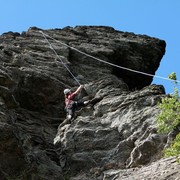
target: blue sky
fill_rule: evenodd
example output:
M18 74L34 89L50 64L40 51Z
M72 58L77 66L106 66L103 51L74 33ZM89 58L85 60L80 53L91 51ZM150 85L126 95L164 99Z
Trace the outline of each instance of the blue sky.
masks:
M172 72L176 72L178 80L180 80L180 52L179 54L180 46L180 0L108 0L0 0L1 4L0 19L0 34L10 31L17 32L27 31L29 27L35 26L43 29L58 28L62 28L66 26L89 25L101 25L110 26L121 31L132 32L136 34L143 34L165 40L167 44L166 53L162 60L159 68L156 73L156 75L166 77ZM157 78L154 78L153 83L156 84L163 84L167 93L171 93L173 90L173 86L172 82Z

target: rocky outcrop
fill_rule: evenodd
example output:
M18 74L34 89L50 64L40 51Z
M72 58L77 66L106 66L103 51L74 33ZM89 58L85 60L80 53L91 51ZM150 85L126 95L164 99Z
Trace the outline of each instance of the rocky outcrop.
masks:
M158 161L152 163L151 165L142 167L126 169L122 170L108 170L104 172L104 179L102 180L113 180L111 179L117 180L121 179L126 180L132 179L136 180L143 179L147 179L151 180L156 179L161 179L168 180L172 179L174 180L179 179L180 175L179 171L180 165L175 158L169 158L165 159L162 159Z
M132 33L117 31L110 27L96 26L79 26L74 28L70 27L59 29L42 30L34 27L21 34L11 32L5 33L0 36L0 122L1 161L0 172L1 179L63 179L102 179L106 180L136 177L136 173L146 172L147 166L157 170L155 161L162 163L162 171L167 169L162 162L167 162L170 167L179 167L171 159L157 161L161 158L161 151L167 143L167 135L160 135L156 133L155 118L159 111L156 105L165 93L163 86L157 85L150 85L153 77L130 72L95 60L59 43L61 41L81 51L110 63L151 74L155 73L165 52L165 41L143 35L136 35ZM87 106L77 111L77 118L71 123L65 123L64 100L63 89L68 87L73 89L79 86L62 64L65 64L84 87L79 98L90 99L91 103ZM40 31L54 38L58 41L47 38L58 55L54 53ZM158 175L165 180L165 176L154 173L154 177ZM176 177L176 173L170 173L169 177ZM128 176L124 176L128 171Z
M133 167L137 167L155 161L161 157L161 153L166 141L166 136L157 135L155 124L155 117L158 112L157 102L159 102L164 90L162 86L158 86L152 85L144 88L140 91L129 92L129 91L123 81L111 76L86 86L87 91L93 92L92 88L95 94L94 98L98 100L101 95L101 100L92 106L86 107L72 123L59 128L55 141L56 145L61 144L67 158L66 162L70 162L71 166L71 172L77 173L79 171L83 170L88 172L90 168L92 172L96 172L98 168L100 174L105 170L113 168L118 169L123 169ZM98 90L99 87L104 87L103 90Z

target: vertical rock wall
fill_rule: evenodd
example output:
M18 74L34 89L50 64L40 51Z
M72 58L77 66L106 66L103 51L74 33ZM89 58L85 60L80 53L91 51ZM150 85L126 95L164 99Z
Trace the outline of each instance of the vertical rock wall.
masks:
M2 178L43 179L62 179L73 176L77 178L85 174L84 178L97 179L101 179L103 174L106 170L136 167L140 165L144 165L160 158L161 152L166 142L166 136L159 136L156 132L156 128L154 124L156 114L158 113L157 104L165 92L163 87L154 85L148 86L152 81L152 77L142 75L119 69L86 56L59 43L60 40L72 47L108 62L147 73L155 74L156 71L165 52L165 41L143 35L136 35L132 33L117 31L110 27L96 26L78 26L74 28L70 27L59 29L42 30L34 27L21 34L11 32L5 33L0 36L0 122L1 134L0 143L1 161L0 174ZM77 84L58 58L40 32L40 30L46 34L56 39L57 41L48 38L52 46L59 56L79 81L86 86L80 97L87 99L92 99L91 104L84 108L78 110L76 119L72 123L59 126L65 119L63 90L68 87L74 89L79 85ZM56 144L53 143L56 137Z

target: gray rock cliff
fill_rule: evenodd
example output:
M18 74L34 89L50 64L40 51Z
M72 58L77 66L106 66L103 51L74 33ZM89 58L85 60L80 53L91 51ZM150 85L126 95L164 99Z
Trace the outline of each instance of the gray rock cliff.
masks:
M43 30L35 27L29 28L28 32L18 33L10 32L0 35L0 129L0 153L0 179L43 179L60 180L69 179L76 180L81 179L85 180L138 179L141 175L141 179L174 179L180 175L178 171L179 166L173 158L162 159L162 151L167 142L167 135L159 135L156 131L155 119L159 111L157 104L166 93L162 85L151 85L153 77L144 75L121 69L99 61L78 52L74 48L109 63L154 75L165 52L166 43L162 40L144 35L138 35L131 33L118 31L110 27L98 26L78 26L76 27L66 27L62 29L55 29ZM64 66L64 63L83 86L85 87L78 98L93 100L90 105L78 110L76 119L70 123L65 123L64 98L63 92L64 88L77 88L78 84ZM53 47L48 44L41 31L57 40L47 38ZM72 48L63 45L57 41L65 43ZM58 56L54 53L53 49L57 52Z

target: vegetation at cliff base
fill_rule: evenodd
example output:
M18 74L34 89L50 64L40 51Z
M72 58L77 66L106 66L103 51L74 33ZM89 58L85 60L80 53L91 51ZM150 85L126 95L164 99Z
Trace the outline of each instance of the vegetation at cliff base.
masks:
M162 98L162 102L159 104L160 112L157 118L158 131L161 133L168 133L172 131L179 126L180 126L180 100L177 81L176 75L177 74L173 72L167 77L172 80L173 80L175 85L174 88L174 92L169 96ZM165 157L174 156L178 157L180 153L180 131L172 143L169 148L167 148L164 152Z
M165 149L164 153L165 155L165 157L174 156L178 157L180 153L180 132L179 135L178 133L176 137L169 148Z

